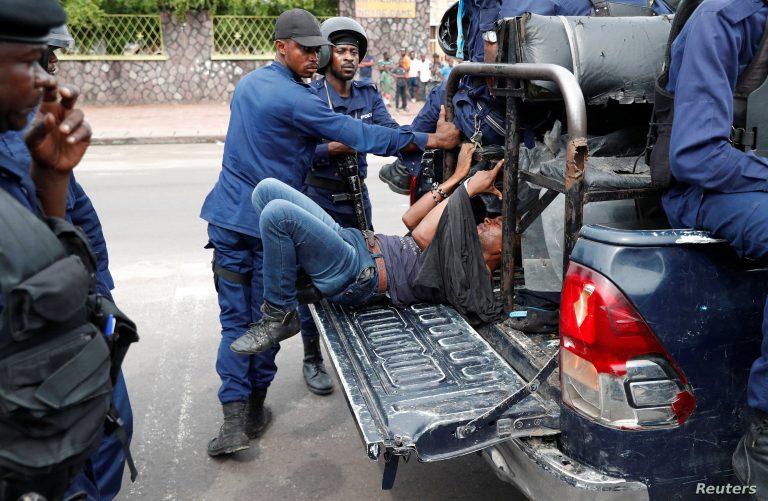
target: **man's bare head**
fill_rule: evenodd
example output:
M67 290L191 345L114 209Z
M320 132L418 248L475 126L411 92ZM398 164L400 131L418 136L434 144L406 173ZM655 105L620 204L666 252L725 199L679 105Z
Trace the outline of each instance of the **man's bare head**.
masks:
M485 218L484 221L477 225L477 229L484 260L490 271L498 267L501 261L502 249L502 218L499 216L494 218Z

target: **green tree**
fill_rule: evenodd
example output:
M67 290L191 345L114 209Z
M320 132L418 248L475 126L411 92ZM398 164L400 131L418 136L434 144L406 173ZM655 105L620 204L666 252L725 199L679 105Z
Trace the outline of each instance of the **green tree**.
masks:
M105 12L101 9L101 0L63 0L63 6L68 14L68 23L74 25L91 26L98 27L101 23L101 17Z
M169 10L179 17L184 17L188 11L209 10L217 14L275 16L286 10L293 8L302 8L311 12L317 16L335 16L338 11L338 0L61 0L70 17L70 23L83 25L98 22L99 16L105 13L134 14L147 14L154 13L164 10Z

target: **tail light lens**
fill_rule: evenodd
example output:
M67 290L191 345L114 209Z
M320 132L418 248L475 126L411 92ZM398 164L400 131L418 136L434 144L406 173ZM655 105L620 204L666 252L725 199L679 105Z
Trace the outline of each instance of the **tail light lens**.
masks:
M586 417L611 427L627 429L640 429L677 426L685 422L695 408L695 400L690 386L672 358L634 307L615 285L602 275L577 263L571 263L566 274L561 299L560 344L560 368L562 399L564 403Z

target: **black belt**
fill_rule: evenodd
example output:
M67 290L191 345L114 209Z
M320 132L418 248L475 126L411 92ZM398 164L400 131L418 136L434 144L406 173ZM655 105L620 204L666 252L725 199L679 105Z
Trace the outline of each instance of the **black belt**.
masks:
M309 172L304 181L305 185L338 192L345 192L349 191L349 187L345 181L337 181L316 176L313 172ZM361 185L365 185L365 180L361 177Z

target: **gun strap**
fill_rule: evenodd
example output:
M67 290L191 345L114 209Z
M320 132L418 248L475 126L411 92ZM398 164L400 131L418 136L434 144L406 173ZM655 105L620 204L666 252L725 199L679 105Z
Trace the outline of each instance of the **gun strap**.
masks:
M317 176L312 172L307 174L304 183L305 185L329 190L340 193L346 193L349 191L349 187L345 181L337 181ZM360 178L361 187L365 185L365 178Z

